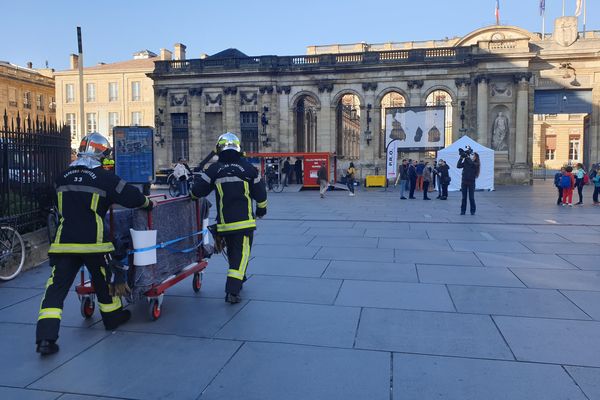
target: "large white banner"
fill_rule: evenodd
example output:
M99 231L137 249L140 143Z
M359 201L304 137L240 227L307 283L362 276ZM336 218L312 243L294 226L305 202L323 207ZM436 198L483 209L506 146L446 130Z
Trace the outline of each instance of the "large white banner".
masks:
M440 149L445 146L445 108L436 106L434 107L412 107L390 108L386 109L386 149L393 142L397 142L397 149L409 151L432 151Z

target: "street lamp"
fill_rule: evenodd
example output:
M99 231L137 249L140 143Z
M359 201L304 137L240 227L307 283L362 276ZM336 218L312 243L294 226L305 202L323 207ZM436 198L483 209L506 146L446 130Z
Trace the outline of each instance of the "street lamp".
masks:
M370 116L371 108L372 110L372 106L371 104L367 104L367 115L366 122L367 124L366 129L364 133L365 139L367 141L367 145L369 146L372 139L372 133L370 129L370 124L372 120Z
M155 143L157 146L164 147L164 143L165 141L163 136L162 135L162 126L164 126L164 122L162 122L161 116L163 112L163 109L159 108L158 107L158 112L160 113L155 115L155 124L156 128L155 139L156 137Z

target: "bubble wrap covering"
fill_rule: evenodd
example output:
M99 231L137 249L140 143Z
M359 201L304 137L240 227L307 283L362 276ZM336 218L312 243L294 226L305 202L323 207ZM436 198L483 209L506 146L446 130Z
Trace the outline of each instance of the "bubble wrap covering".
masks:
M149 266L133 266L129 271L128 277L129 285L132 290L131 300L138 299L152 286L160 283L170 276L178 273L185 267L199 260L198 249L186 253L176 252L183 249L197 248L202 239L201 235L196 235L169 246L169 249L157 249L157 263ZM157 244L165 242L181 237L187 236L202 229L197 225L196 210L196 201L181 200L156 205L151 212L153 225L152 229L157 230ZM131 241L129 229L142 230L150 229L148 225L148 211L142 210L116 209L113 213L112 233L115 240ZM208 202L204 199L200 199L201 221L208 216ZM129 265L133 265L133 256L129 256Z

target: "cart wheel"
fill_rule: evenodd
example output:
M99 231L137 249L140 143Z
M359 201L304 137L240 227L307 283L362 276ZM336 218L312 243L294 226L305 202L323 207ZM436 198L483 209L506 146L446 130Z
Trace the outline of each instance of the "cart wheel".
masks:
M161 314L161 309L160 307L157 299L152 299L150 302L150 306L149 310L150 312L150 316L153 321L155 321L160 318Z
M192 286L195 293L197 293L200 291L202 284L202 277L200 273L196 272L193 277Z
M93 315L95 308L95 302L88 295L81 300L81 313L82 317L86 319L90 319Z

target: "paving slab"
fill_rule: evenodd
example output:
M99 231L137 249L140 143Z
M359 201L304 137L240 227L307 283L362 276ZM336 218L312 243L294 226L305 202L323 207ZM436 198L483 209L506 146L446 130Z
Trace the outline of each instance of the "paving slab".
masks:
M353 344L360 312L359 308L277 302L250 301L215 337L226 339L273 342L351 348Z
M47 281L51 273L51 269L46 261L39 266L19 274L15 279L8 281L0 282L0 289L5 288L31 288L44 289Z
M547 254L519 254L497 253L477 252L476 256L485 266L492 267L526 268L562 269L577 269L576 267L559 256Z
M558 225L554 224L550 225L540 225L530 226L531 229L537 232L544 233L555 233L560 235L564 237L568 237L569 235L573 235L588 234L593 235L595 232L594 228L592 227L579 226L573 219L573 218L570 214L566 219L567 223L576 224L574 225L566 225L562 224ZM591 221L588 219L581 222L582 224Z
M195 298L213 298L224 299L225 293L226 270L224 266L222 271L217 271L214 267L211 274L207 272L202 275L202 285L200 290L197 294L192 288L192 283L193 277L191 276L171 287L165 293L167 297L174 296L181 296ZM250 266L247 270L249 279L253 278Z
M600 400L600 369L596 368L566 366L565 368L571 376L587 396L589 400Z
M61 400L110 400L119 399L121 398L109 397L87 396L87 395L65 394L58 399Z
M366 247L374 248L378 247L378 238L360 237L345 237L323 236L317 236L308 243L309 246L341 247L361 247L368 248Z
M362 224L352 221L332 221L310 220L306 220L308 221L303 221L300 225L307 228L307 229L312 228L352 228L354 227L363 228L363 226L358 226Z
M258 256L251 259L248 269L250 274L265 275L299 276L310 277L320 277L326 269L329 262L328 260L321 260L294 258L262 256Z
M367 231L372 230L377 230L382 229L380 230L402 231L406 231L410 229L410 225L408 223L398 222L383 221L369 222L364 222L360 221L355 223L354 227L359 228L366 228Z
M454 230L456 231L448 230L449 231L441 230L428 230L427 232L429 239L453 239L457 240L480 241L488 241L494 239L488 235L484 235L480 232L474 232L470 230Z
M531 251L520 243L513 241L488 241L484 242L482 241L460 240L448 240L454 251L461 252L480 252L503 253L531 253Z
M477 285L482 286L495 286L524 287L523 283L507 268L466 267L462 266L428 265L417 264L417 270L420 282L426 283L449 284Z
M445 250L451 250L447 240L424 239L404 238L381 238L379 241L379 248L384 248L408 250L422 250L427 252Z
M519 279L529 287L536 288L561 289L584 290L600 291L600 271L561 270L527 269L516 269L512 271L519 277Z
M280 344L252 343L248 341L225 367L202 395L199 400L221 400L236 399L257 400L354 399L389 400L390 365L390 355L386 353L366 351L327 348Z
M315 259L340 260L355 261L394 262L394 249L388 249L364 248L354 247L350 248L342 247L324 247L319 250L315 256Z
M296 224L290 226L258 226L255 232L255 237L261 236L280 235L304 235L310 227L301 226Z
M581 291L561 290L561 292L593 319L600 322L600 291Z
M422 239L424 240L429 238L426 230L418 231L410 231L406 228L402 229L374 228L368 228L365 233L365 237L386 238L399 238Z
M238 342L179 337L175 336L128 333L117 333L69 361L31 386L34 388L100 396L123 397L137 399L196 399L204 389L240 346ZM126 361L122 358L124 354L128 355ZM145 379L138 379L142 373Z
M528 227L523 225L513 224L506 224L497 223L493 224L468 224L464 227L469 227L472 231L479 232L519 232L532 233L536 231Z
M490 232L490 234L494 239L502 241L520 241L550 243L568 243L568 240L557 234L553 233L532 233L510 232Z
M284 257L295 258L310 259L316 254L320 247L313 247L289 245L259 245L252 246L251 252L252 256L257 257L261 256L266 257Z
M440 223L430 222L418 223L414 222L410 224L410 231L428 231L426 232L434 231L451 231L462 230L467 231L471 230L467 224L457 223Z
M391 282L395 281L402 282L418 282L415 264L407 264L376 262L352 261L331 261L322 278L337 279L342 279L367 280Z
M470 400L530 400L535 399L554 400L575 399L584 400L585 396L564 370L559 366L506 361L465 359L404 354L394 354L394 378L393 382L394 398L400 400L421 399Z
M37 296L43 293L43 289L32 289L20 288L2 287L0 285L0 309L8 307L26 300L35 296Z
M335 228L317 227L310 228L306 233L307 235L320 236L348 237L363 237L365 232L365 228Z
M336 305L362 307L387 308L419 310L442 311L454 312L454 308L445 286L441 285L433 285L412 283L390 282L354 281L344 281L335 303Z
M588 243L567 243L559 245L547 243L523 242L523 244L536 253L541 254L563 254L586 255L600 255L600 247L597 242L596 244Z
M600 343L597 339L600 335L600 323L593 321L564 320L516 317L494 316L497 325L518 360L548 363L600 367Z
M50 357L41 357L35 350L35 325L4 323L0 323L0 332L5 339L0 342L0 352L4 361L0 365L0 385L23 387L27 386L61 365L73 357L109 335L105 330L78 329L66 327L61 327L59 340L60 352Z
M342 280L298 277L286 277L278 276L256 275L247 281L241 294L244 299L291 302L322 304L333 304L342 283Z
M512 355L494 324L490 316L449 313L365 308L362 313L356 340L355 348L409 353L512 360Z
M594 255L561 255L560 257L573 264L579 268L585 270L600 270L600 256Z
M465 252L443 251L437 251L433 252L414 250L405 250L395 249L395 261L402 263L428 264L441 265L477 266L483 266L474 253Z
M489 287L448 285L448 289L458 312L467 313L488 314L514 316L524 316L544 318L556 318L589 320L589 317L570 301L557 291L541 289L505 288Z
M313 235L289 234L284 234L280 233L278 234L268 234L256 235L253 239L253 245L284 245L305 246L313 239Z
M16 388L4 387L0 387L0 398L7 400L51 400L59 398L61 395L61 393L50 392L44 391Z

